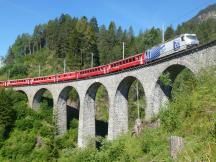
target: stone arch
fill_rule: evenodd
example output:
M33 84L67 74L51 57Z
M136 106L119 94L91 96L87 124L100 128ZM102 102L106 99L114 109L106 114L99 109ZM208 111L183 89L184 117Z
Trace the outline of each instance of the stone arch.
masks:
M194 66L185 61L181 61L167 66L162 69L161 69L156 78L156 82L154 84L152 92L151 109L151 117L156 116L154 115L158 114L160 107L164 105L169 102L170 97L171 99L171 95L172 87L170 86L164 86L160 80L161 79L159 79L162 74L168 72L170 75L171 83L175 83L174 82L176 78L182 71L182 70L187 69L193 74L195 75L197 72L197 71L194 67Z
M95 138L96 134L97 136L96 127L96 113L95 115L96 110L95 109L96 95L99 88L101 86L105 87L105 89L108 95L108 102L110 102L108 89L107 88L106 86L99 82L96 82L89 86L85 94L83 106L83 116L82 116L84 121L83 122L82 130L83 138L83 145L86 145L89 139L87 138ZM107 134L108 132L108 125L107 127Z
M136 80L140 83L142 83L137 77L132 76L128 76L124 78L123 78L119 84L117 89L115 95L113 106L113 109L110 115L111 117L112 115L112 119L110 119L112 122L112 131L114 131L109 133L112 133L109 138L112 139L116 137L122 133L124 133L128 131L128 96L129 90L133 82ZM145 90L142 84L141 84L144 92L144 100L145 98Z
M157 73L156 78L157 80L161 75L162 74L169 69L173 69L172 67L176 66L175 67L177 68L173 68L176 69L181 72L181 70L185 69L186 68L190 70L193 74L196 74L198 71L196 67L196 66L191 63L187 62L189 61L180 60L179 61L175 61L175 62L170 64L166 64L166 66L161 66L163 67L159 69L161 70ZM180 72L176 73L179 74L179 73Z
M35 94L33 98L33 102L32 107L35 111L36 110L40 107L40 104L43 98L43 94L46 92L49 92L47 93L51 94L52 98L52 100L50 100L48 104L52 105L52 107L54 103L53 99L53 95L50 90L49 90L45 88L42 88L38 90Z
M28 104L29 100L28 96L26 92L22 90L16 90L17 93L21 93L21 94L25 95L25 96L27 100L26 102L27 102Z
M76 113L74 114L77 119L79 118L79 112L80 98L79 94L76 88L75 88L71 86L66 86L61 91L58 97L57 104L57 110L58 126L59 127L58 130L60 134L62 134L67 131L68 125L68 120L69 116L68 115L70 112L68 105L68 100L70 91L73 90L77 93L78 97L78 101L77 110L73 109L75 108L70 108L74 110L70 113Z

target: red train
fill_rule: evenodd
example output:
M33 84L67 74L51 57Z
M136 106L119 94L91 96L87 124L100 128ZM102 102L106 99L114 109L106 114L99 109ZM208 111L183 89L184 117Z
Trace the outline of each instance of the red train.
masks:
M71 80L82 79L97 76L115 72L125 69L141 65L145 63L145 53L141 53L143 54L138 54L127 58L122 60L117 61L107 65L104 65L96 67L83 70L74 72L72 72L61 74L46 76L39 77L33 78L28 78L16 80L0 81L0 87L5 86L5 87L18 86L32 85L43 84L59 82L67 81Z

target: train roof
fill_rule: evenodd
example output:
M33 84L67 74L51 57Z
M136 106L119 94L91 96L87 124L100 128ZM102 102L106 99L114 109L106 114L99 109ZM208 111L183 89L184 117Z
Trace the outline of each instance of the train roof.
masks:
M188 33L184 33L179 35L178 35L173 38L171 38L167 40L163 43L158 44L148 49L151 49L156 47L162 44L164 44L175 39L185 35L191 35L196 36L196 34Z

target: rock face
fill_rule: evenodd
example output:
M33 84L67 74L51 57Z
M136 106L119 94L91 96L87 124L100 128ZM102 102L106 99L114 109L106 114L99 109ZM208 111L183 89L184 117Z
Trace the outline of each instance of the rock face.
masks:
M213 12L208 12L198 16L199 21L204 21L210 18L212 18L216 19L216 11L211 11Z
M182 137L175 136L171 136L170 139L170 152L171 156L173 159L177 159L178 154L183 150L184 146L184 141Z

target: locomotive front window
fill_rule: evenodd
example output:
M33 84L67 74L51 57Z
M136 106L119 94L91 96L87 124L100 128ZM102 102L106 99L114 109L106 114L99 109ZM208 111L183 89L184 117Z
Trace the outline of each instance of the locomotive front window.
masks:
M182 36L181 39L181 41L185 41L184 38L184 36Z
M187 38L195 40L197 40L197 37L193 35L187 35Z

